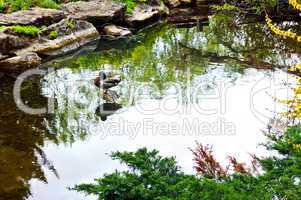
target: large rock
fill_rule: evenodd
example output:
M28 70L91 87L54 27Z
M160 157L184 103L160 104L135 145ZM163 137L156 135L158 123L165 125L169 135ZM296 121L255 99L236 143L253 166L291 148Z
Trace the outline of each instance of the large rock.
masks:
M192 0L180 0L181 5L186 6L191 5L192 4Z
M168 7L173 8L182 7L186 7L191 6L192 2L192 0L166 0L166 3Z
M34 52L39 55L46 56L56 56L64 54L75 50L83 45L84 45L99 38L99 34L95 27L90 23L85 21L77 20L65 19L57 23L52 25L42 30L39 34L40 39L29 47L16 52L18 54L22 54L25 52ZM54 34L56 36L54 39Z
M64 12L62 11L52 9L38 8L33 8L31 9L22 11L18 11L10 14L0 14L0 25L8 25L6 26L13 25L49 25L53 23L55 23L63 19L65 16Z
M0 71L5 72L12 72L23 71L30 68L37 66L41 63L41 59L36 53L28 52L27 53L21 54L17 56L6 59L0 61Z
M132 27L137 27L144 26L153 22L157 21L162 17L167 15L168 13L169 12L167 7L162 3L160 6L153 6L145 4L142 4L134 8L133 12L129 15L125 19L128 25Z
M198 25L202 22L208 21L208 9L207 11L198 9L190 8L174 8L176 9L172 9L168 18L168 22L173 24L177 24L177 26L182 27L188 27L192 25L193 24Z
M207 0L195 0L195 3L197 7L204 7L205 6L209 7L209 1Z
M122 27L114 25L106 25L103 30L104 34L107 36L115 38L124 37L131 35L132 33L129 29Z
M17 49L19 49L28 46L30 42L29 41L29 40L23 37L21 37L7 33L6 33L3 31L1 31L0 34L0 53L9 53Z
M84 20L88 21L94 25L94 26L99 27L106 23L110 22L115 23L122 22L124 17L125 7L123 4L114 2L111 0L95 0L93 1L87 1L89 2L83 1L71 2L66 4L62 6L62 9L68 13L71 18L80 20Z
M166 5L167 3L168 7L173 8L179 7L181 5L181 1L179 0L166 0Z
M0 61L9 57L10 56L0 53Z

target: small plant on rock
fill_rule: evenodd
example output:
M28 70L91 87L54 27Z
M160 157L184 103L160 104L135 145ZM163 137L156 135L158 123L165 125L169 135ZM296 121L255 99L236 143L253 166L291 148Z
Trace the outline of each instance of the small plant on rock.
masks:
M66 25L67 29L72 30L76 27L76 23L75 20L71 20L73 19L69 20L68 21Z
M49 38L52 40L56 39L58 36L58 32L55 30L51 31L49 34Z

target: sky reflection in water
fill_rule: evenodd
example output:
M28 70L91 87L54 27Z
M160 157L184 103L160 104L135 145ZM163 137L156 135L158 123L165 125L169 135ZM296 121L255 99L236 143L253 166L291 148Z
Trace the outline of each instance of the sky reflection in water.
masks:
M193 173L192 155L188 148L194 146L196 140L204 144L212 144L218 160L224 160L226 155L238 156L243 160L248 160L250 153L265 154L264 150L257 145L265 140L261 130L265 129L270 119L283 109L272 97L285 98L287 94L287 85L288 74L272 67L284 67L297 63L300 58L298 50L291 44L269 34L263 24L242 24L238 18L234 20L225 16L211 18L209 25L204 26L202 31L192 28L176 28L166 25L159 25L143 32L126 41L99 43L96 51L79 55L69 56L46 63L43 67L51 67L55 69L41 80L41 89L29 90L47 97L54 96L56 105L54 114L30 118L16 110L11 111L23 119L27 117L28 122L20 121L36 128L17 128L9 131L23 133L21 145L32 158L33 167L21 160L29 174L24 175L12 167L5 168L14 180L21 176L25 183L29 183L32 196L28 199L89 199L77 193L69 191L65 188L82 182L91 181L104 173L123 167L111 160L106 154L116 150L135 150L140 147L156 148L164 155L175 155L185 171ZM122 75L123 82L113 90L122 96L118 101L122 108L107 116L105 121L95 110L105 102L99 97L99 92L93 84L93 80L101 69ZM19 155L22 151L12 147L12 142L8 142L8 137L3 137L5 150L4 155L7 160L16 158L9 155L7 148L12 150L14 155ZM10 185L13 191L19 191L26 186L15 182ZM11 115L11 124L16 123L16 115ZM34 100L39 105L44 105L41 100ZM195 91L199 95L192 102ZM32 96L30 92L24 95L28 98ZM164 101L165 110L161 108ZM175 108L177 112L170 114ZM38 119L39 125L34 124ZM40 182L46 179L47 183ZM31 140L30 144L24 142Z

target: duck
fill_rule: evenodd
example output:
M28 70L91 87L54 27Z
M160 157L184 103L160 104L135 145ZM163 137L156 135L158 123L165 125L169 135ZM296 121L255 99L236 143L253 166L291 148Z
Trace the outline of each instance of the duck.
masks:
M104 90L104 92L107 92L107 90L118 85L121 81L121 80L120 76L112 76L108 77L106 73L100 70L99 75L94 81L94 84L95 86Z
M97 108L95 112L96 115L99 116L102 121L106 121L108 116L112 115L117 111L121 109L123 107L119 104L115 103L104 103L98 107Z

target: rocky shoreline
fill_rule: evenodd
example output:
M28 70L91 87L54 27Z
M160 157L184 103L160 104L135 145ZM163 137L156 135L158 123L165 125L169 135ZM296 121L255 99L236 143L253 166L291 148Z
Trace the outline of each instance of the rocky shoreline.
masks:
M114 39L130 36L139 30L151 24L175 15L174 9L189 9L197 4L201 8L207 5L207 0L199 0L195 2L192 0L169 0L164 3L160 1L154 1L151 5L147 4L139 4L130 14L126 13L126 5L110 0L91 0L89 1L79 1L62 4L59 10L40 8L34 8L9 14L0 14L0 53L0 72L12 72L23 71L37 66L50 56L59 56L73 51L82 46L104 37ZM42 27L40 31L35 35L26 35L14 32L11 27L17 25L26 26L30 25L35 26ZM207 16L207 13L198 13L201 12L207 12L201 9L197 14ZM197 21L197 17L193 17L189 20Z

